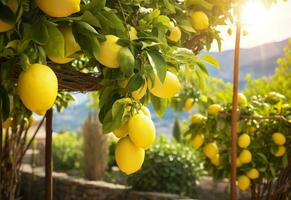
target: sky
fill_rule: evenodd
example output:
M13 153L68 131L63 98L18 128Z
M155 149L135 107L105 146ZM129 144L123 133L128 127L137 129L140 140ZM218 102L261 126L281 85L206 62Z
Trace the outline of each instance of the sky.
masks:
M248 35L241 37L241 48L248 48L271 42L280 41L290 37L291 39L291 0L284 2L281 0L276 4L272 5L272 7L268 9L257 3L259 1L254 1L242 11L243 25L243 29L247 30ZM233 31L232 37L227 34L227 29L231 26L225 27L225 26L220 28L222 38L224 39L222 49L222 51L232 49L234 49L235 33L235 26L232 27ZM215 44L211 50L212 51L217 51L217 47Z

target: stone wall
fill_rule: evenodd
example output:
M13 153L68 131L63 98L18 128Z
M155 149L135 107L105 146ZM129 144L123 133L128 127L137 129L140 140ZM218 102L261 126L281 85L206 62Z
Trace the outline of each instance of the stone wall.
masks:
M78 179L70 177L63 173L53 173L53 178L54 200L174 200L183 199L183 198L173 194L168 194L149 192L145 192L131 191L127 186L113 184L101 181L89 181L82 179ZM45 200L44 173L42 172L36 172L32 173L31 168L27 167L22 168L21 188L20 186L21 195L23 200Z

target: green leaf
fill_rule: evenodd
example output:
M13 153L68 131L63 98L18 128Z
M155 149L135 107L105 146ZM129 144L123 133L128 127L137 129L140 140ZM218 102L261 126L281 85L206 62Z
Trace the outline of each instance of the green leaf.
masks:
M122 47L120 51L119 58L119 62L121 71L128 77L130 77L134 70L135 63L135 59L132 53L129 48L125 47Z
M158 117L162 117L165 112L167 108L168 103L167 100L168 99L165 99L159 98L153 95L151 95L151 101L153 105L153 107L155 111L158 116Z
M65 47L63 34L61 32L57 27L49 23L48 22L46 28L47 26L48 36L49 38L46 43L44 47L46 54L50 56L59 56L63 57L65 53Z
M101 28L101 25L97 17L93 15L90 11L85 11L83 15L82 16L82 21L86 22L91 25L96 27Z
M162 55L157 51L147 51L147 55L150 63L153 68L157 71L157 74L161 82L163 83L165 79L167 71L167 65Z
M100 47L100 44L98 40L98 34L97 32L92 26L85 22L74 22L72 26L72 31L75 38L78 43L82 49L92 56L93 56L97 59Z
M111 11L106 10L102 10L102 11L96 13L96 17L99 19L101 26L104 31L116 31L116 30L120 32L125 32L125 28L122 21L120 19L116 14Z
M31 33L32 35L31 36L32 40L38 44L43 45L45 45L48 41L50 36L49 34L47 25L45 24L43 20L37 20L32 24L31 31L32 31Z
M170 4L169 0L163 0L165 7L171 12L169 13L175 14L176 12L175 7L171 2Z
M208 71L204 63L198 62L197 63L198 67L207 75L209 75L208 72Z
M2 4L1 2L0 5L0 20L4 21L10 24L12 24L16 23L16 17L12 10L7 6Z
M127 85L127 91L131 92L136 90L140 88L144 83L145 82L143 78L138 74L135 74L129 81Z
M106 115L104 119L102 128L104 133L109 133L115 130L121 126L122 124L122 118L124 110L122 109L120 109L115 115L113 118L112 111L113 110L109 110Z
M202 60L215 67L219 69L220 67L218 60L214 57L210 55L204 55L200 57Z
M98 10L96 11L103 9L105 7L106 1L107 0L91 0L89 4L88 4L81 8L85 10L87 9L96 10L94 11Z

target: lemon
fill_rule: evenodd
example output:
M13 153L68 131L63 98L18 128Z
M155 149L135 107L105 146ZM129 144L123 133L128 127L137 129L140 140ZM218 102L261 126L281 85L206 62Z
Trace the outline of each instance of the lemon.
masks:
M132 142L128 136L119 140L117 144L116 143L115 154L115 159L118 166L120 170L128 175L133 173L139 170L141 167L144 161L145 153L144 149L138 147Z
M31 64L26 71L21 72L18 81L18 90L20 98L27 109L40 115L44 115L48 109L52 107L56 99L58 91L58 81L56 76L52 69L45 65L39 64Z
M251 179L255 179L259 177L259 171L255 168L251 168L253 169L248 170L246 173L247 176Z
M242 93L238 93L238 104L241 105L246 105L248 102L246 96Z
M203 150L204 154L209 158L210 158L210 159L215 157L216 154L218 154L218 148L215 142L210 143L206 144Z
M191 16L192 20L192 26L194 29L199 31L207 29L209 26L209 22L208 17L204 12L200 11L195 11L197 12L193 12Z
M211 163L216 166L219 166L220 164L220 156L221 155L217 154L215 156L210 159Z
M203 115L199 114L195 114L191 116L191 120L192 124L200 124L206 119Z
M250 151L245 149L245 150L242 151L239 155L239 159L241 164L243 164L250 163L252 160L252 155Z
M272 154L276 157L281 157L285 154L286 150L286 147L281 145L280 145L277 151Z
M59 29L61 32L64 38L65 50L65 55L64 57L60 56L48 56L50 60L51 60L55 63L61 64L65 64L70 62L75 59L73 58L68 58L78 51L81 50L81 49L77 42L76 41L72 32L72 28L68 26L63 26L65 27L59 27Z
M184 107L185 111L190 111L192 108L195 100L192 98L188 98L185 100Z
M232 34L232 28L228 28L227 31L227 33L230 37Z
M80 11L80 0L49 0L51 1L45 0L36 0L36 3L39 8L46 14L52 17L67 17L71 15Z
M196 149L200 148L204 141L204 135L202 134L197 134L192 138L191 143L194 148L195 149Z
M256 132L257 129L255 129L257 128L252 126L248 128L248 130L251 134L252 133Z
M218 115L221 110L222 112L223 108L222 109L221 105L217 104L213 104L209 106L207 110L208 114L211 115Z
M136 100L138 100L142 99L145 95L147 91L147 82L145 82L145 84L143 86L136 90L131 93L132 97Z
M14 24L13 24L3 21L0 18L0 33L3 32L9 31L10 30L14 28ZM9 0L6 5L12 10L14 14L16 14L18 7L18 1L16 0Z
M119 39L119 38L113 35L106 35L106 40L103 42L101 44L98 57L98 61L103 65L109 68L119 68L119 55L121 47L121 46L118 45L117 42Z
M178 42L180 40L181 36L181 31L179 27L175 26L176 27L172 27L170 30L170 34L167 38L171 41L174 42Z
M247 176L243 175L239 177L238 180L238 185L239 189L241 189L243 191L247 190L250 186L250 180Z
M243 134L241 135L240 135L238 139L238 143L239 147L243 148L247 148L250 144L251 140L249 135L247 134Z
M6 129L10 127L11 126L13 121L13 117L10 117L6 119L2 124L2 128Z
M131 26L129 32L129 36L130 40L134 40L138 39L137 34L137 32L135 28Z
M177 94L181 86L179 81L176 75L171 72L167 71L165 79L163 83L162 83L158 77L157 75L155 78L155 82L153 86L152 86L151 82L149 89L152 94L158 97L163 98L171 98Z
M149 148L150 145L153 144L153 143L155 139L155 127L151 119L145 115L140 113L139 113L130 118L130 119L128 123L129 136L133 143L138 147L145 149Z
M142 113L148 117L151 118L151 114L148 108L144 106L142 106L141 109Z
M118 138L122 138L128 135L128 124L126 123L119 128L113 131L113 134Z
M275 144L281 145L285 144L286 140L285 136L281 133L279 132L277 132L272 135L272 140L273 140Z

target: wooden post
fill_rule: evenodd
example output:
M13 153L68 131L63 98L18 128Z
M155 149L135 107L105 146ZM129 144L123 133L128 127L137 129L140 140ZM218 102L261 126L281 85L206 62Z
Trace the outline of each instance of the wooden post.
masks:
M2 145L3 147L2 140L3 136L2 117L2 101L0 98L0 181L2 178ZM2 185L0 182L0 200L2 200Z
M240 46L241 26L239 20L237 21L236 30L235 53L234 58L234 64L233 85L233 97L232 102L231 123L231 177L230 181L231 191L230 196L231 196L230 200L237 200L236 182L237 176L237 127L238 113L237 115L238 101L238 89L239 69L239 58Z
M46 116L46 131L45 150L45 182L46 200L51 200L53 199L52 182L52 126L53 110L51 109L47 111Z

